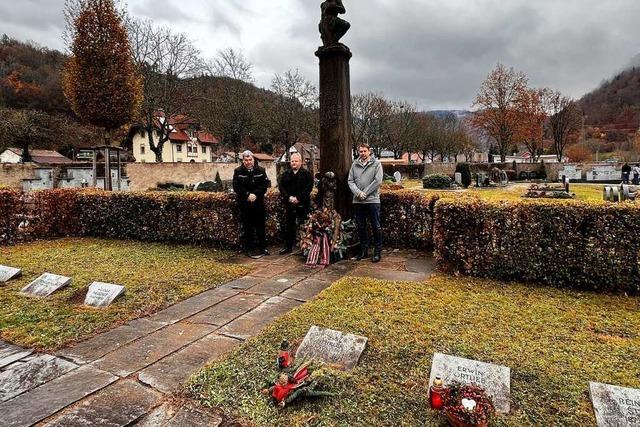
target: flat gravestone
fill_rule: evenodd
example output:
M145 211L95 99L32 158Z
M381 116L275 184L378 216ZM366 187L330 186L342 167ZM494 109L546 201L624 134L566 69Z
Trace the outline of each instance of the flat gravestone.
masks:
M429 388L437 376L443 380L445 386L455 381L465 384L475 384L483 388L491 398L497 412L506 413L510 412L510 368L502 366L447 355L440 353L434 354L431 370Z
M606 384L590 382L590 393L598 427L623 427L640 426L640 389L625 388Z
M0 265L0 283L4 283L21 275L22 271L21 269L6 266Z
M118 285L100 282L93 282L89 287L84 303L86 305L98 308L103 308L107 307L118 297L124 293L126 287Z
M344 370L349 370L354 368L357 364L366 346L368 339L364 337L346 333L330 329L322 328L314 325L310 329L296 352L296 358L305 358L319 360L326 363Z
M47 297L56 291L67 286L71 283L71 278L48 273L44 273L20 291L23 293L32 296Z

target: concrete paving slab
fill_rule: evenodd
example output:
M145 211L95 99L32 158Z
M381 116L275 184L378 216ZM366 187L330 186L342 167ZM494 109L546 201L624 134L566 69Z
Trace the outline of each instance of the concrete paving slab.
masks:
M174 305L150 317L150 320L160 322L171 324L176 323L231 297L239 293L237 290L224 287L206 291Z
M59 358L49 355L41 355L25 363L18 365L11 369L0 372L0 401L6 401L58 377L78 367L77 365Z
M160 391L167 394L178 392L192 374L208 363L218 358L232 350L242 342L231 338L213 334L211 334L199 340L144 369L138 375L139 380L144 383L151 386Z
M0 403L0 412L3 427L22 427L30 426L56 413L66 407L103 388L116 381L118 377L90 366L83 366L8 401Z
M242 293L220 303L188 319L187 322L198 324L207 324L211 325L222 326L253 309L268 299L268 296L262 295Z
M91 427L95 426L106 427L121 427L128 426L148 412L161 401L162 395L132 380L121 380L109 386L71 408L61 415L47 421L47 427Z
M300 305L301 302L277 296L269 299L251 311L245 314L219 330L218 333L240 339L245 340L255 335L263 328L279 317Z
M91 364L99 369L105 370L121 377L125 377L154 363L162 358L211 333L216 328L209 325L196 325L183 323L173 325L142 338L139 340L124 346Z
M287 290L280 295L283 297L293 299L304 302L311 300L318 294L331 285L332 282L311 278L302 281Z
M146 319L139 319L131 321L127 324L104 333L66 349L61 350L56 354L62 357L67 358L79 364L84 364L92 362L117 349L133 341L156 331L165 326L165 323L155 322Z

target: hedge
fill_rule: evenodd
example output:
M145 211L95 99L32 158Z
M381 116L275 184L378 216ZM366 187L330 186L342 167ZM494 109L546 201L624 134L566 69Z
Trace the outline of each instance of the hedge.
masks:
M384 245L388 246L418 248L432 248L433 212L433 207L439 196L410 191L390 191L381 193L381 221L384 237Z
M19 225L21 221L21 216L23 212L22 203L19 193L9 190L0 190L0 245L13 244L17 239Z
M632 204L575 203L523 202L495 202L466 199L457 200L441 199L435 206L434 244L437 263L440 271L506 280L530 281L557 286L600 291L620 291L636 294L640 289L640 240L636 237L640 226L640 207Z

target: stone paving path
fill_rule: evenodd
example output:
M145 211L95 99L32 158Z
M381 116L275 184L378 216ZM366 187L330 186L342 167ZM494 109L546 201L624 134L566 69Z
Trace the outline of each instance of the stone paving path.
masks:
M0 342L0 427L37 426L219 426L224 422L220 417L184 402L176 396L189 376L207 363L219 358L284 314L311 299L344 275L365 276L389 280L422 281L433 271L432 259L417 251L386 251L380 263L345 261L322 270L305 267L300 255L270 256L258 260L236 257L229 262L248 264L252 269L249 275L197 295L146 318L138 319L52 355L35 354L30 350Z

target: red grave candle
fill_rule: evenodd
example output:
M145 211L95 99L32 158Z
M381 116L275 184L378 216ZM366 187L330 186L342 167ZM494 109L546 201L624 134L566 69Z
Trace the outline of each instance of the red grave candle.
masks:
M437 376L430 389L429 395L429 399L430 403L432 409L438 410L442 409L444 400L444 389L442 380Z

